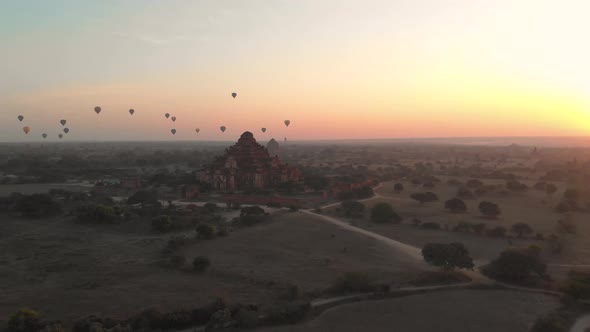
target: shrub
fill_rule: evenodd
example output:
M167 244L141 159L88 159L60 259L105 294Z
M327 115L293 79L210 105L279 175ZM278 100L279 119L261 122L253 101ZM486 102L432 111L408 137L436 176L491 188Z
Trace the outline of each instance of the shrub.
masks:
M482 272L488 276L494 278L501 280L520 283L530 281L530 278L535 277L545 277L546 265L540 259L539 255L534 250L510 249L502 251L501 255L486 266L482 268Z
M201 223L197 226L196 230L197 236L200 238L207 239L211 239L215 237L216 233L216 229L213 225L205 223Z
M265 210L259 206L249 206L251 207L246 207L242 208L240 212L240 216L262 216L265 214Z
M441 225L439 223L435 222L423 222L421 225L422 228L427 229L435 230L439 230L441 229Z
M404 189L404 188L403 184L399 183L396 183L394 186L394 191L398 193L402 192Z
M425 245L422 251L422 255L425 261L430 264L441 268L444 270L451 270L455 268L466 269L472 269L474 266L473 260L470 256L468 251L462 243L451 243L447 244L437 243L430 243Z
M502 213L498 205L494 203L485 201L481 201L479 205L479 209L482 214L487 217L491 218L495 218Z
M533 332L563 332L568 330L570 326L569 318L563 315L556 313L552 313L542 316L536 320L533 326L530 331Z
M210 203L205 203L203 207L206 212L211 214L216 212L218 209L218 208L217 204L209 202Z
M397 223L401 222L402 218L393 210L391 204L385 203L377 203L371 210L371 221L378 223Z
M365 206L361 203L357 201L353 201L350 200L342 202L341 207L342 214L346 217L357 218L362 218L364 214Z
M62 213L62 209L60 204L53 199L49 194L34 194L30 195L24 195L19 197L16 202L16 210L21 213L24 217L31 218L36 218L49 217L58 215Z
M310 310L311 306L309 302L298 302L294 303L290 303L273 307L266 314L266 321L271 324L294 324L298 322L304 318Z
M483 182L479 180L475 179L471 179L467 181L466 186L470 188L475 188L479 187L483 185Z
M471 199L475 198L475 197L472 191L468 189L464 188L460 188L457 190L456 197L463 199Z
M517 181L510 181L506 183L506 188L512 192L515 192L520 193L525 192L528 190L528 186L524 184Z
M372 188L369 186L364 186L362 187L353 189L353 194L355 198L360 199L365 199L374 196L374 192Z
M534 231L528 224L524 223L517 223L512 225L511 229L518 237L522 237L525 235L529 235L533 233L534 233Z
M258 327L261 324L258 311L253 310L249 308L242 307L238 309L235 315L236 326L239 328L243 328L245 329Z
M81 222L100 223L104 224L109 223L114 223L120 220L117 211L112 207L104 205L85 205L77 208L75 213L77 217L77 219Z
M40 316L38 312L25 308L20 309L14 314L9 318L7 325L9 332L36 332L40 329L41 325Z
M187 238L183 236L176 236L169 239L167 244L167 248L172 249L177 249L182 247L186 244L187 240Z
M553 184L547 184L545 188L545 192L549 195L551 195L557 191L557 186Z
M576 202L571 200L563 200L555 207L555 211L559 213L566 213L571 212L577 210L578 207Z
M586 300L590 299L590 273L586 272L582 272L570 271L567 280L563 288L563 292L575 299L582 299Z
M152 229L159 232L166 232L172 229L173 225L172 221L169 216L163 215L162 215L152 219Z
M138 204L145 204L145 203L157 201L157 192L155 191L140 190L127 199L127 204L133 205Z
M246 226L250 226L263 222L265 219L265 217L263 216L248 215L246 216L241 216L237 221L238 223Z
M472 225L470 223L466 222L462 221L464 222L459 222L458 224L453 227L453 231L458 232L468 232L472 229Z
M435 193L430 192L426 192L424 193L414 193L410 195L411 198L417 201L421 204L422 204L439 200Z
M331 287L331 291L337 293L346 293L365 292L373 290L373 286L367 274L365 273L354 272L350 272L343 275L336 280Z
M282 207L281 203L277 202L271 202L267 203L267 206L273 208L280 208Z
M487 236L492 237L505 237L506 235L506 228L501 226L498 226L494 228L487 231L486 234Z
M463 213L467 211L467 207L464 201L458 198L452 198L454 199L447 200L445 203L445 209L449 210L454 213Z
M482 234L485 230L486 228L486 224L482 223L478 223L471 226L471 230L472 229L474 233L478 234Z
M198 256L196 257L195 257L192 264L193 264L193 270L197 272L204 272L210 265L210 261L207 257L203 256Z

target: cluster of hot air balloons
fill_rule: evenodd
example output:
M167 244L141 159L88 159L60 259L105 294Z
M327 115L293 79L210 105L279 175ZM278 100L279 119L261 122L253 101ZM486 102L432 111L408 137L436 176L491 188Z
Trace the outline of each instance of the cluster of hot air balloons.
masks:
M63 133L67 134L71 131L67 126L66 128L67 120L62 118L59 122L63 128ZM164 115L166 119L170 119L174 124L178 118L169 113L165 113ZM31 128L28 126L24 126L22 129L25 134L27 135L31 132ZM99 106L94 106L94 112L98 115L102 112L102 108ZM223 134L227 130L227 126L223 125L218 128ZM132 117L135 113L135 109L132 108L127 111ZM287 127L291 124L291 120L284 120L285 127ZM17 119L21 122L25 119L23 115L18 115ZM172 135L175 135L178 131L173 127L170 131ZM231 95L234 100L237 96L237 93L232 91ZM262 126L261 131L263 133L267 133L267 128ZM47 133L42 133L42 138L45 139L48 137ZM196 134L199 134L201 130L200 128L195 128ZM61 133L58 134L59 139L61 139L65 136Z

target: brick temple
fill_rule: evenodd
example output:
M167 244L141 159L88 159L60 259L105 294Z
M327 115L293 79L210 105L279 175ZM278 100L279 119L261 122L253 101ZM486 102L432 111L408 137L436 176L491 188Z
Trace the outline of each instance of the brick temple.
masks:
M197 173L198 181L210 184L215 190L222 191L235 191L259 188L271 188L279 184L287 182L293 182L298 183L302 181L302 177L300 172L297 168L281 163L277 155L271 156L268 149L258 143L251 132L244 132L240 137L237 143L226 150L223 156L217 157L213 163Z

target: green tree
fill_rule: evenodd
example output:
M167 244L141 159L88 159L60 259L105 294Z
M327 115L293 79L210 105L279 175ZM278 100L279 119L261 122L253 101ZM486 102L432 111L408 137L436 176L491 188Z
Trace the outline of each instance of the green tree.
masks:
M30 309L24 308L19 310L9 318L7 325L9 332L37 332L41 327L40 314Z
M156 217L152 219L152 229L161 232L166 232L172 229L173 225L172 221L170 217L166 215L162 215Z
M216 231L215 226L206 223L202 223L197 226L196 230L198 237L206 239L211 239L215 237Z
M452 198L454 199L447 200L445 203L445 209L449 210L454 213L463 213L467 211L467 207L464 201L458 198Z
M474 265L473 260L470 256L468 251L462 243L451 243L447 244L439 243L430 243L425 245L422 250L422 254L425 261L430 264L441 268L444 270L451 270L455 268L466 269L473 269Z
M501 255L486 266L482 268L482 272L490 277L500 280L520 283L528 281L532 278L544 277L546 270L546 264L542 262L537 252L532 250L520 249L510 249L502 251Z
M522 238L523 236L532 234L534 231L528 224L524 223L517 223L512 225L511 229L518 237Z
M395 212L390 204L381 202L375 205L371 210L371 221L378 223L398 223L402 221L402 218Z
M491 218L495 218L502 213L498 205L494 203L485 201L481 201L479 205L479 209L482 214L487 217Z

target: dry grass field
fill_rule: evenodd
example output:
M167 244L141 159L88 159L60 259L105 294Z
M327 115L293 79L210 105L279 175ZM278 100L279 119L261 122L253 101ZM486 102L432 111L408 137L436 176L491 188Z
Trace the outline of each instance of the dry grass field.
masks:
M227 237L199 241L184 248L188 266L194 256L205 255L211 259L212 265L208 271L199 274L161 266L162 250L170 237L177 234L152 234L147 225L137 223L104 226L82 225L63 219L30 220L3 218L0 228L0 318L5 318L21 307L31 307L50 319L60 319L69 322L79 317L94 314L123 318L149 307L156 307L163 311L198 307L220 297L232 302L253 303L265 306L274 302L282 295L287 284L297 285L302 293L326 288L344 272L355 271L366 272L376 281L398 284L407 282L428 268L421 262L393 255L390 249L367 237L343 230L300 213L287 213L267 223L236 231ZM192 230L186 234L194 235Z
M401 298L354 303L336 307L323 313L319 317L300 325L263 329L259 331L294 332L304 331L315 332L325 331L356 332L362 331L385 332L393 331L406 332L445 332L450 331L505 332L519 332L528 331L536 318L557 308L560 304L558 299L542 295L510 291L492 290L455 290L414 295Z

